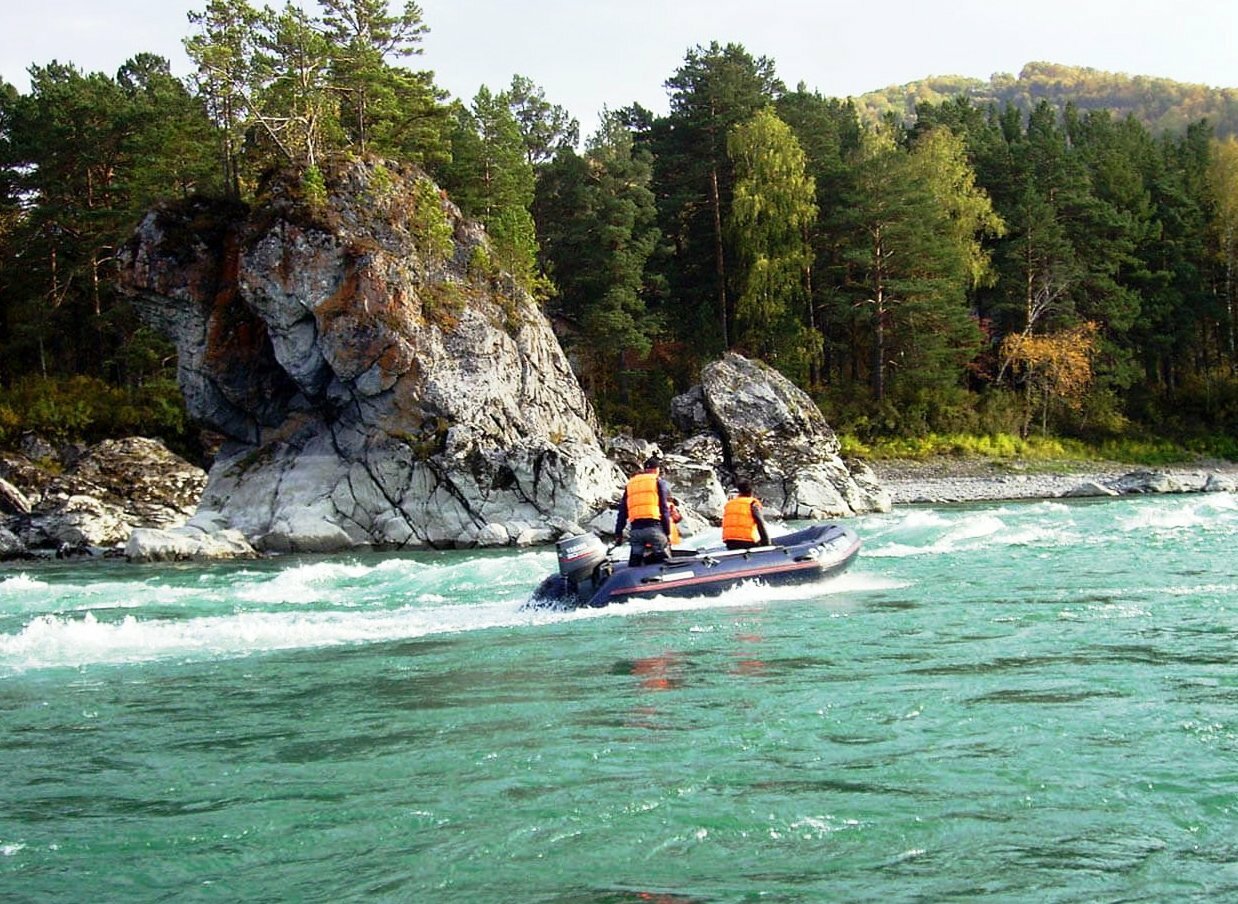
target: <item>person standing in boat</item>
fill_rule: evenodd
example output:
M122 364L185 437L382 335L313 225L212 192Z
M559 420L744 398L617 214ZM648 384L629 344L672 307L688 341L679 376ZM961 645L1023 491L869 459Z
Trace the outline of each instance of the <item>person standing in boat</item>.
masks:
M669 556L669 541L672 521L670 495L667 483L660 478L661 459L652 455L645 463L643 470L629 479L619 504L615 532L616 543L622 539L625 524L631 523L629 537L630 547L629 566L666 561Z
M737 495L727 502L723 512L722 539L728 549L748 549L759 545L766 546L770 545L769 535L761 511L761 502L754 496L751 481L741 480L737 482Z

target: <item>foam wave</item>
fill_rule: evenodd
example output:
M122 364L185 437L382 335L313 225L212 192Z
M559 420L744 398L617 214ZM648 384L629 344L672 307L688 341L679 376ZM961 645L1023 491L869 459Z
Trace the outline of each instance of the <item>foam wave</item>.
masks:
M1212 530L1238 531L1238 499L1232 494L1210 494L1200 499L1192 499L1171 507L1162 505L1142 507L1130 514L1117 519L1117 527L1124 532L1142 531L1169 532L1200 527Z
M492 582L488 602L463 604L447 600L444 593L403 590L405 598L415 592L416 599L397 607L350 607L313 610L287 607L183 618L146 618L131 612L114 621L98 617L95 611L46 613L34 617L16 634L0 635L0 673L43 668L139 663L159 660L229 658L287 650L406 640L426 636L600 618L630 617L648 613L763 605L786 600L845 600L848 594L902 587L906 583L879 575L850 573L816 584L769 587L757 582L743 584L718 597L687 599L659 597L598 609L582 609L565 612L521 609L531 584L526 574L512 574L512 558L495 557L483 574L505 573L505 581L519 590L497 595ZM423 569L434 571L435 567L404 560L394 560L372 565L321 563L287 569L237 593L238 597L282 598L294 586L327 594L340 591L342 582L365 580L378 571L398 575L395 584ZM542 573L547 555L541 554L523 564ZM464 567L455 563L437 570L440 591L442 572ZM393 581L381 584L378 592L391 595Z
M91 611L80 618L52 615L38 616L15 635L0 635L0 671L21 671L36 668L132 663L169 659L225 658L284 650L403 640L427 635L516 626L536 621L513 600L467 607L424 607L377 611L281 612L249 612L182 620L160 619L144 620L128 614L118 622L99 621Z
M478 594L527 587L556 567L553 553L539 552L435 560L426 556L389 558L371 563L324 561L301 564L273 573L247 573L245 582L234 586L234 595L245 602L272 607L301 606L324 603L363 606L398 600L444 601L450 598L475 599Z
M1161 588L1159 592L1172 596L1186 596L1190 597L1197 596L1238 597L1238 584L1198 584L1200 585L1172 586Z
M0 579L0 598L16 596L33 592L40 592L45 590L49 587L48 583L31 577L25 573L19 573L12 576Z
M892 532L886 545L868 544L865 549L865 556L896 558L921 555L938 555L973 550L990 544L1006 527L1006 522L995 514L986 512L969 515L960 520L953 520L939 516L935 519L917 521L912 531L898 530Z

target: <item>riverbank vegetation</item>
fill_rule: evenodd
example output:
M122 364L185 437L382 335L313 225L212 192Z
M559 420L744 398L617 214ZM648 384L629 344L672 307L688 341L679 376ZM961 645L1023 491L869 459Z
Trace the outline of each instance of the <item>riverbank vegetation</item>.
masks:
M494 266L541 300L605 424L651 437L668 428L669 399L691 386L700 367L730 348L768 361L809 392L853 449L1010 445L1028 452L1043 442L1151 457L1156 449L1232 456L1237 427L1238 145L1226 124L1184 115L1188 105L1147 100L1160 83L1139 82L1144 108L1105 107L1086 91L1090 79L1055 77L1065 94L1002 84L1003 96L941 88L904 108L886 92L882 107L786 86L771 59L751 56L740 44L694 46L666 80L670 112L658 116L636 104L607 112L591 134L526 78L482 88L472 100L452 99L412 64L430 34L414 2L392 12L384 0L323 0L320 14L255 8L242 0L210 0L191 16L185 45L197 71L182 82L155 53L138 55L112 76L56 62L33 65L28 93L0 84L0 446L30 428L65 438L136 429L186 444L191 428L169 406L176 354L145 329L114 285L118 253L146 209L203 194L261 205L264 180L276 168L296 168L309 203L322 203L341 159L369 155L419 166L490 233Z
M1231 438L1219 437L1181 442L1166 438L1115 437L1099 441L1077 438L1035 435L1024 438L1014 434L944 434L931 433L912 437L881 437L866 442L851 433L839 436L842 455L872 460L904 459L921 461L932 459L1007 461L1054 463L1118 462L1153 466L1204 460L1238 461L1238 442Z

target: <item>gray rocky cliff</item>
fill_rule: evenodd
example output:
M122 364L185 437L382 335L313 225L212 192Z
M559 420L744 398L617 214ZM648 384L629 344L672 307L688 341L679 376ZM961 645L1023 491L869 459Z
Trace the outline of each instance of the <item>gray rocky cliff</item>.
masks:
M491 265L487 239L416 168L360 162L328 177L328 201L314 209L298 198L295 185L275 182L259 208L199 203L155 210L145 218L125 252L124 286L145 319L177 343L180 381L192 418L228 437L213 465L191 528L203 531L238 530L261 550L327 552L358 546L387 548L525 544L551 540L604 510L621 492L622 475L599 449L597 420L542 312L531 297Z
M732 352L703 368L700 385L673 400L672 420L689 438L667 454L668 472L673 479L676 467L685 469L691 505L712 518L719 517L725 498L719 489L698 477L702 465L710 465L723 482L733 486L737 478L749 478L770 515L794 519L824 519L891 509L891 498L864 463L840 458L838 439L811 398L771 367Z

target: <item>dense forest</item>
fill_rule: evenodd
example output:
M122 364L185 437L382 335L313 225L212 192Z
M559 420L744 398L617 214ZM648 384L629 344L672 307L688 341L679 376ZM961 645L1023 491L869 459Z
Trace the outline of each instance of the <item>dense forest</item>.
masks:
M657 116L636 104L605 113L597 133L582 137L577 122L526 77L480 91L469 101L452 99L412 63L430 33L415 2L393 12L385 0L321 0L321 14L253 7L244 0L211 0L190 18L185 45L197 71L182 82L160 55L138 54L112 76L57 62L31 66L28 94L0 82L0 447L32 429L59 440L141 432L193 445L176 389L174 351L143 327L114 288L117 252L150 206L208 195L259 206L271 172L293 169L309 205L323 202L335 166L357 156L416 163L490 233L496 262L542 301L606 425L652 436L667 428L670 397L690 386L701 365L730 348L770 362L812 394L836 428L864 439L941 432L1106 437L1162 435L1234 456L1238 422L1235 266L1238 262L1238 141L1216 130L1212 103L1161 106L1148 95L1174 96L1175 84L1136 79L1142 107L1102 102L1077 78L1051 99L1027 81L979 90L927 92L874 114L872 104L786 87L769 58L752 56L739 44L695 46L666 80L670 112Z

